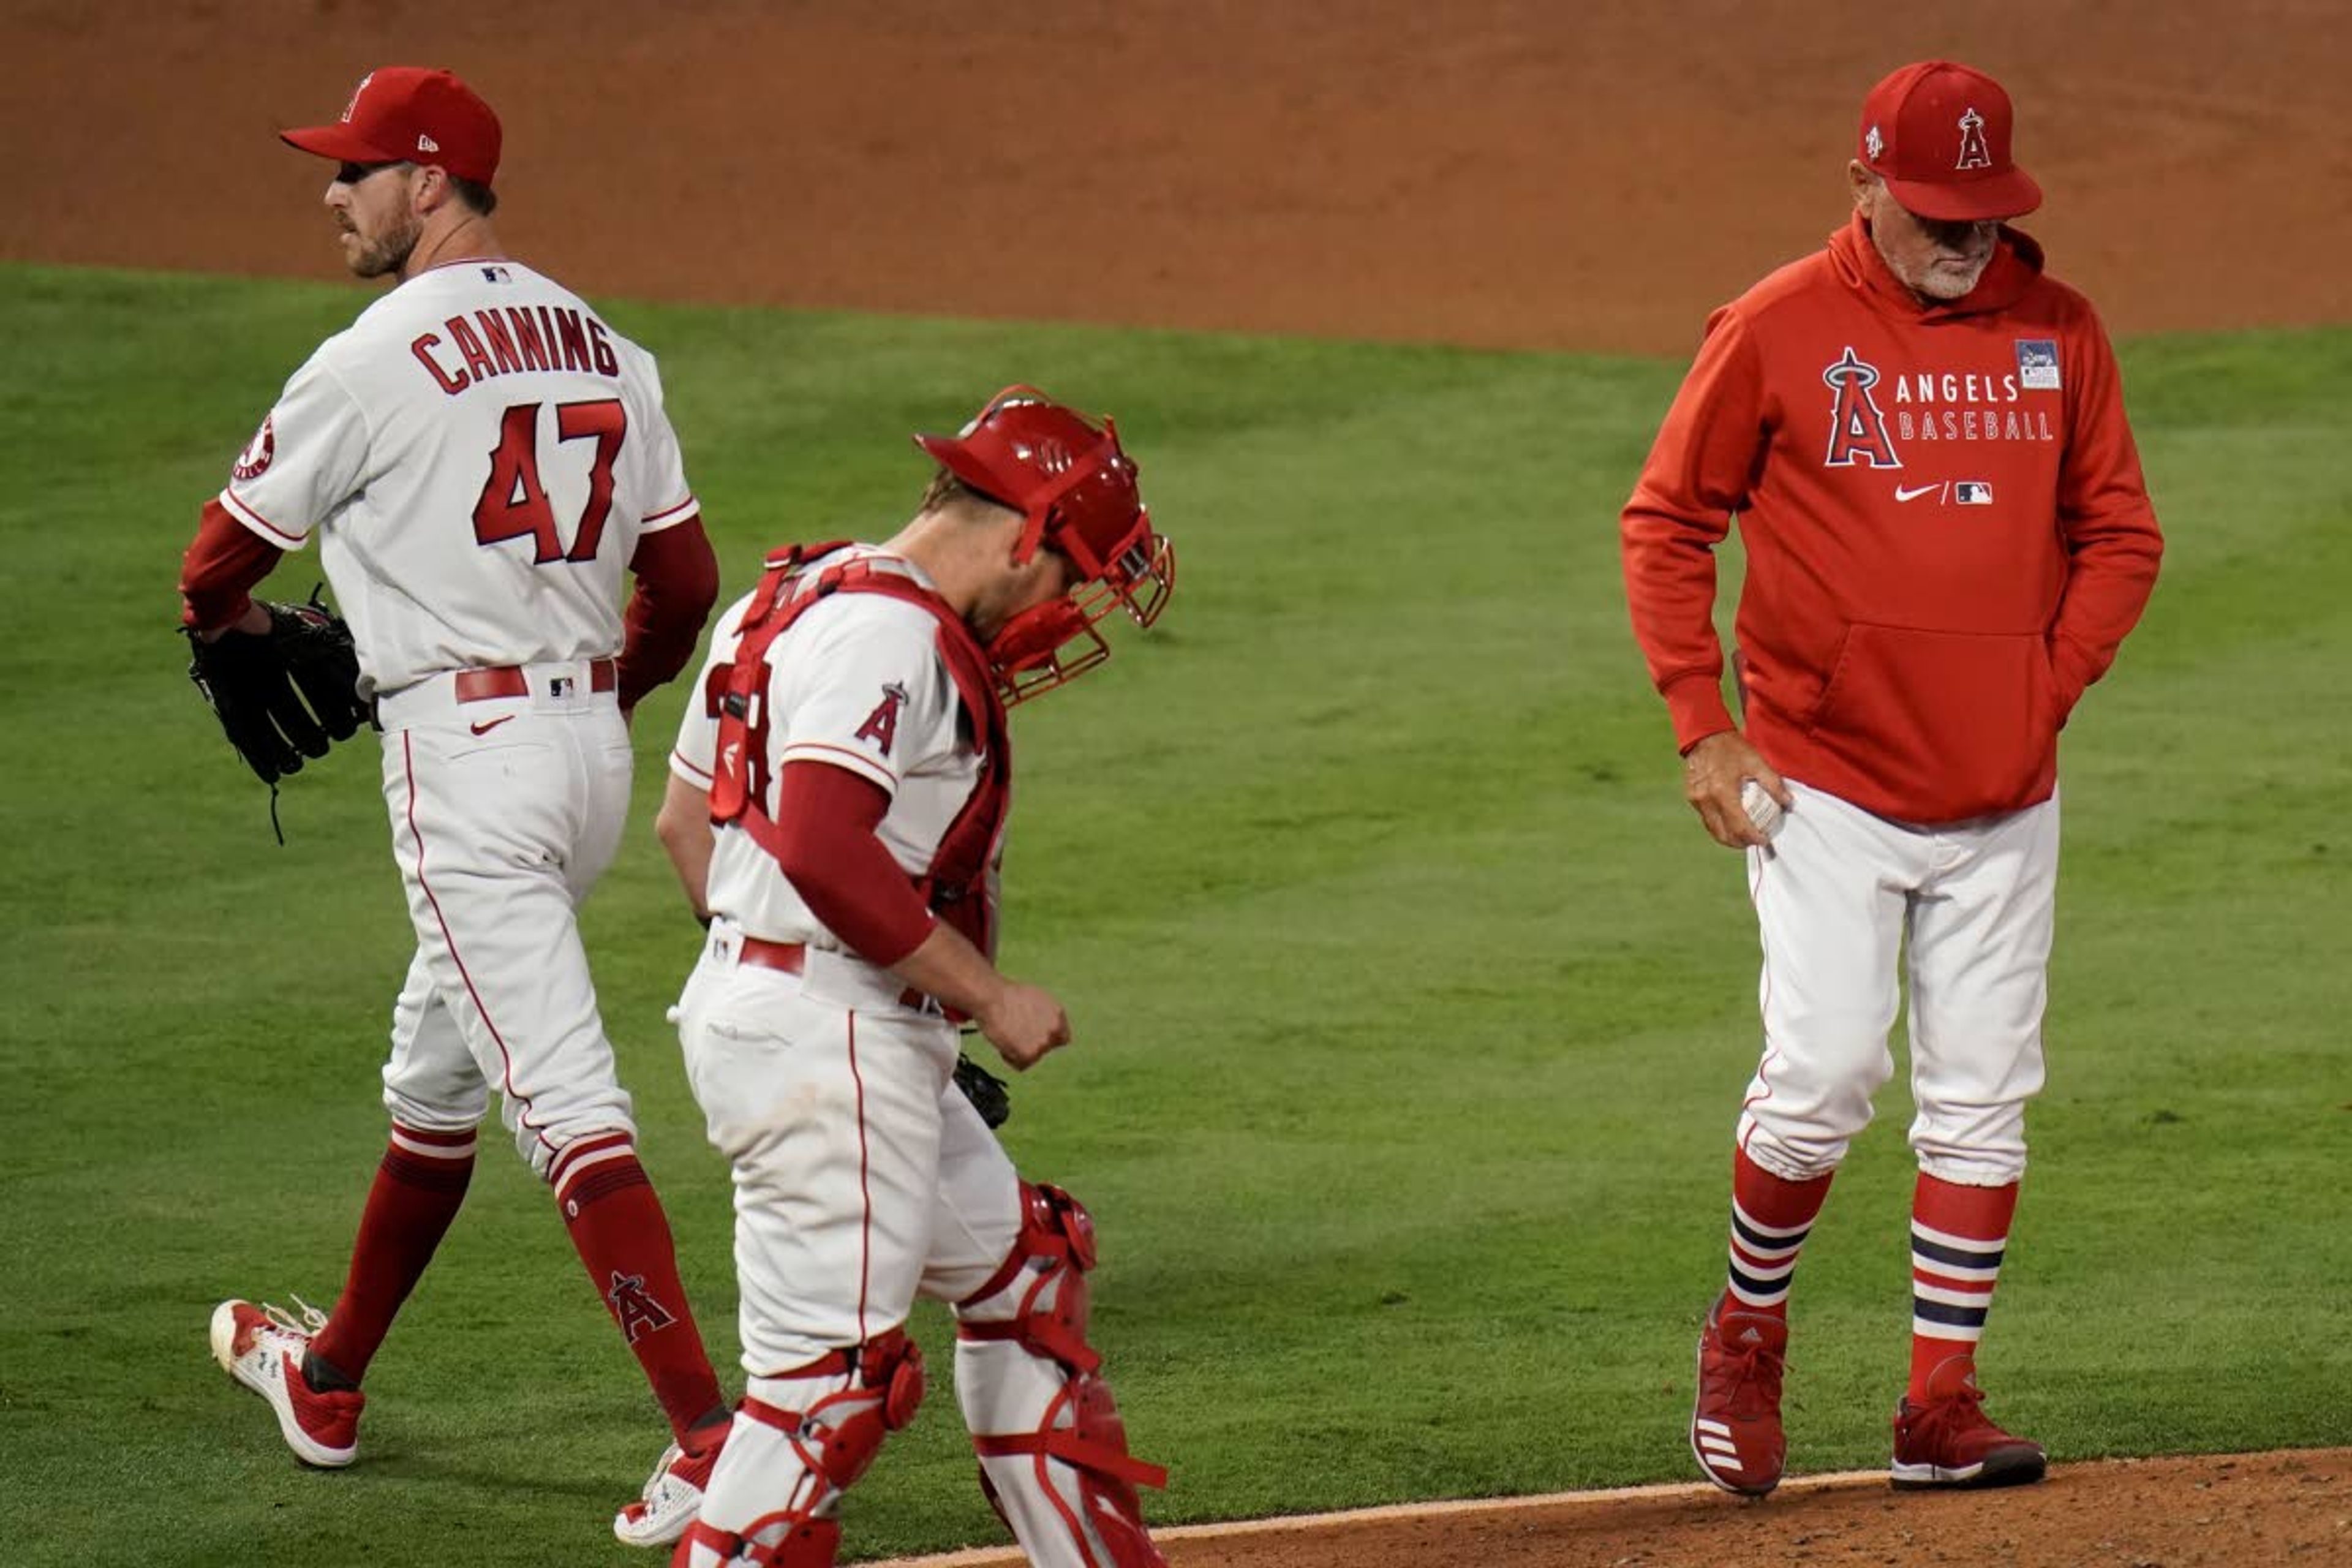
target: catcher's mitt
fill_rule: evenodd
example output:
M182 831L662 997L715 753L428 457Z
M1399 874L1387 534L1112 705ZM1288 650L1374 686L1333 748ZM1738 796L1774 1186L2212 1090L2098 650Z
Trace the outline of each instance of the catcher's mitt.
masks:
M1011 1105L1006 1084L973 1061L970 1057L960 1054L953 1076L956 1086L971 1102L987 1127L993 1129L1001 1126L1010 1118Z
M353 638L346 623L325 607L315 593L308 604L262 603L271 623L267 633L227 632L209 643L188 632L193 651L188 674L221 724L228 740L265 784L299 771L304 758L323 758L332 742L348 740L371 713L355 690L359 668Z

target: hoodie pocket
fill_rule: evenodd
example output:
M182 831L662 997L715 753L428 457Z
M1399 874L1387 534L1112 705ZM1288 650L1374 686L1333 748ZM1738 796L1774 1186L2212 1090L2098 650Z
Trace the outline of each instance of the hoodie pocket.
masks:
M2053 763L2057 721L2055 682L2046 642L2041 634L1930 631L1857 623L1850 626L1806 730L1816 743L1907 797L1933 803L1940 815L1956 816L2010 809L2035 799Z

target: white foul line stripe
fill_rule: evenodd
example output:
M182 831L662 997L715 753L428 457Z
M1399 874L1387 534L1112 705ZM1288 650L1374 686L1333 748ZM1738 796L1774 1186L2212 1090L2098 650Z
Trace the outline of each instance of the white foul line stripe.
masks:
M1317 1514L1153 1528L1154 1541L1174 1541L1296 1532L1470 1513L1506 1512L1569 1505L1636 1500L1720 1500L1722 1491L1714 1483L1704 1481L1566 1492L1516 1498L1467 1500L1383 1506ZM1025 1568L1027 1560L1018 1548L982 1548L933 1555L871 1562L861 1568ZM1789 1478L1778 1489L1782 1492L1885 1487L1888 1471L1884 1467L1870 1470Z

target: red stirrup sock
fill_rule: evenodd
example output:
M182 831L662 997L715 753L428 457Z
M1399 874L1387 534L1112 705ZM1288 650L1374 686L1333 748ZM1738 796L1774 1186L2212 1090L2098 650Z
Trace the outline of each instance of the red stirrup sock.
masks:
M312 1339L309 1362L317 1373L313 1386L357 1388L401 1308L424 1272L464 1201L474 1168L476 1133L423 1131L394 1123L363 1210L343 1287L326 1324Z
M1994 1187L1960 1185L1922 1173L1916 1180L1911 1231L1914 1308L1911 1366L1907 1397L1915 1405L1926 1403L1929 1377L1937 1365L1955 1355L1974 1356L1987 1319L2019 1194L2018 1183Z
M557 1201L575 1248L643 1371L677 1437L687 1447L688 1436L722 1405L719 1385L680 1281L667 1218L626 1133L590 1137L563 1149L551 1173Z
M1786 1320L1788 1297L1799 1252L1824 1202L1834 1172L1800 1182L1780 1178L1754 1163L1744 1149L1736 1150L1727 1288L1717 1311L1759 1313Z

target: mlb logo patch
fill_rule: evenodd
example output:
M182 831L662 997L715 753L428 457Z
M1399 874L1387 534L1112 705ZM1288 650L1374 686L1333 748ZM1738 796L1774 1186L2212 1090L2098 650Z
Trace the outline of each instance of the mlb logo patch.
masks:
M1993 489L1988 481L1954 481L1951 487L1952 502L1956 505L1990 505L1993 501Z
M2061 390L2062 383L2056 340L2015 340L2015 350L2021 384L2026 390Z
M510 283L512 279L511 274L507 267L496 265L488 265L480 268L482 277L485 281L495 283Z

